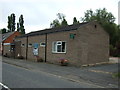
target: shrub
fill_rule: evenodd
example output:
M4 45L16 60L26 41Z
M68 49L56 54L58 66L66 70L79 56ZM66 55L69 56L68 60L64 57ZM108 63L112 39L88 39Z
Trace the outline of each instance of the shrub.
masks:
M61 65L62 66L67 66L68 64L68 60L64 59L60 59L59 62Z

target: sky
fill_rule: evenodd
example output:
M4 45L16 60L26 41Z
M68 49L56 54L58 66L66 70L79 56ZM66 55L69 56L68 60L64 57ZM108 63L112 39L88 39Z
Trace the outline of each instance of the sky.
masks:
M118 3L120 0L0 0L0 29L3 28L7 28L8 16L9 16L13 13L15 14L16 18L16 23L17 23L21 14L23 15L24 19L24 25L27 33L33 31L41 30L43 29L50 28L50 24L53 20L57 18L56 14L59 13L63 13L66 17L67 22L68 20L68 24L72 24L73 20L73 17L76 17L80 22L81 17L84 17L84 11L85 13L87 9L88 10L92 9L94 12L97 9L102 8L100 9L106 8L108 12L110 12L114 15L116 19L115 23L118 24Z

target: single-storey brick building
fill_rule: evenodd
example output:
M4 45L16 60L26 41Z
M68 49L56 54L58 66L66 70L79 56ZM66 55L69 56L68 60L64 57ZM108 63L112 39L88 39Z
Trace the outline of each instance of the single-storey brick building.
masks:
M34 60L36 59L36 55L40 57L45 61L53 63L58 63L58 60L62 58L69 60L69 62L71 65L75 65L79 66L85 64L93 64L101 62L105 62L108 61L109 57L109 37L108 33L104 30L98 22L94 21L93 22L89 22L72 25L65 26L54 28L47 29L33 32L20 36L15 39L16 43L16 48L15 52L16 56L16 58L18 54L24 57L25 59L30 60Z
M5 57L5 55L9 57L14 57L14 41L15 37L20 36L20 32L16 31L12 32L10 32L3 34L1 34L2 38L0 41L0 54L4 55Z

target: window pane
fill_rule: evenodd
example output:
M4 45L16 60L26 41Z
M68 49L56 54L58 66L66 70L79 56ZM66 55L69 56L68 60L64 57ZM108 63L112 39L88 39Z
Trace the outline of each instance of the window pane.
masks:
M57 42L53 42L52 45L52 51L55 52L61 52L59 53L64 52L66 52L66 42L59 41Z
M62 52L65 52L65 42L62 42Z
M41 42L40 45L41 46L45 47L46 43L45 45L45 42Z
M61 41L60 41L56 43L59 45L61 45Z
M62 52L62 50L61 45L57 45L57 52Z
M53 48L52 48L55 53L56 51L56 42L53 42Z

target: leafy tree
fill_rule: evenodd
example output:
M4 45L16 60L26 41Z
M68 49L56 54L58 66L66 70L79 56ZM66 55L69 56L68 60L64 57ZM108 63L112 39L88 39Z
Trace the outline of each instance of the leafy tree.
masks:
M99 22L103 27L104 29L105 27L105 30L109 33L110 37L110 44L114 45L115 43L114 39L115 40L116 31L117 31L115 23L114 25L115 17L111 14L113 13L106 12L108 11L104 8L102 9L97 9L96 12L94 12L91 10L87 10L85 13L85 15L82 19L83 22L89 22L95 20Z
M64 18L61 24L61 26L67 26L68 24L65 18Z
M16 27L15 26L16 22L15 24L15 14L13 13L9 16L8 17L8 27L7 25L8 29L8 32L12 32L15 31ZM19 22L17 24L17 31L21 32L21 34L25 34L24 23L23 15L20 15L19 20Z
M15 31L15 14L13 13L9 16L8 17L8 27L7 25L8 28L8 32L12 32Z
M24 23L23 16L22 14L19 18L19 23L20 27L19 27L21 34L25 34L24 24L23 26Z
M17 29L18 33L20 31L20 27L18 22L17 24Z
M117 32L119 32L117 34L119 43L120 41L120 25L117 26L118 30Z
M73 24L78 24L79 22L79 20L78 22L75 16L73 19Z
M5 28L1 29L0 30L1 35L2 34L7 33L7 29Z
M91 9L86 11L85 14L86 15L82 18L80 19L84 22L87 22L95 20L101 23L101 24L106 23L114 23L115 19L115 17L111 14L113 13L107 12L108 11L104 8L102 9L96 9L96 12L93 12Z
M8 29L8 32L10 32L12 27L11 26L11 16L8 16L8 27L7 25Z
M116 52L117 50L117 46L119 42L120 44L120 26L119 26L114 23L115 19L115 18L111 12L106 12L108 11L104 8L102 9L97 9L96 12L94 12L91 10L87 10L85 13L84 17L80 19L84 22L89 22L94 20L99 22L104 29L109 33L110 39L110 52L112 49L112 52ZM118 51L117 54L115 55L118 55Z
M12 32L15 31L15 23L16 25L15 20L15 14L13 12L11 15L11 26Z
M60 23L58 19L57 19L53 20L53 21L50 25L50 27L59 27L60 25Z
M82 20L84 22L89 22L95 20L99 22L103 27L104 29L105 27L105 30L109 33L110 37L110 44L114 44L113 41L113 37L116 35L114 35L116 31L115 27L116 29L116 25L114 24L115 18L112 14L113 13L107 12L108 11L104 8L102 9L97 9L96 12L94 12L91 10L87 10L85 13L84 19L83 17Z
M61 19L61 23L65 18L66 16L62 13L58 13L57 15L59 19L60 21Z
M51 28L63 26L69 25L68 24L65 18L65 15L61 13L59 13L57 14L58 18L58 19L53 20L53 21L50 25Z
M117 33L118 35L118 29L116 24L114 23L107 23L103 25L104 29L109 33L110 39L110 44L111 44L115 47L116 44L118 40L117 36L118 38Z

